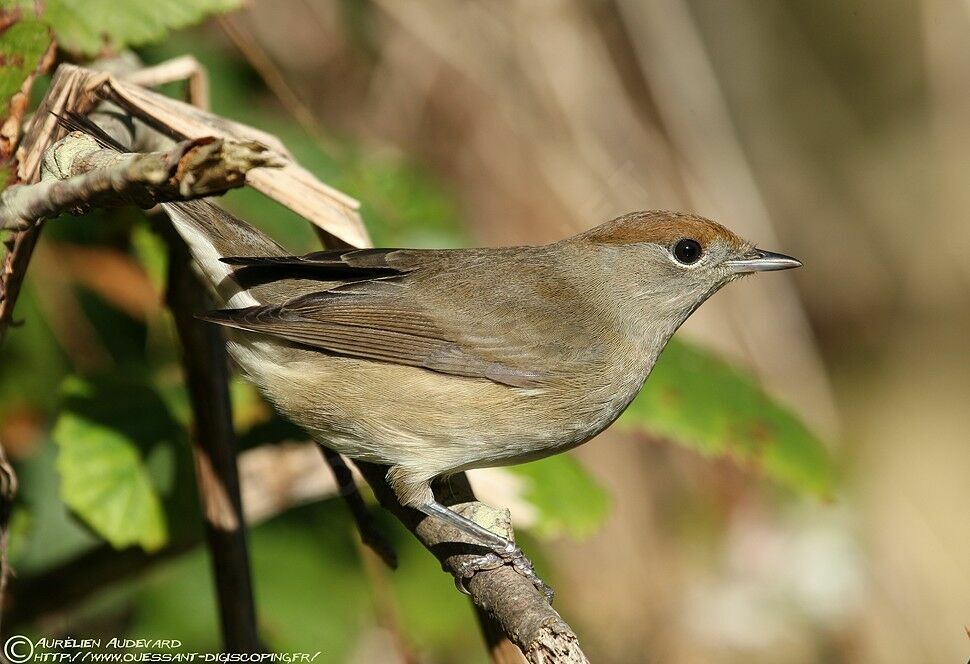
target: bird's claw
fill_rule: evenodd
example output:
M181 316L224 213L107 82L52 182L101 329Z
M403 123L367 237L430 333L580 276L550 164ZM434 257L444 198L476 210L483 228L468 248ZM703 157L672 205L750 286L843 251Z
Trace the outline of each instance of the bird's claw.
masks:
M478 572L493 570L508 564L520 574L529 580L547 599L551 605L554 597L554 590L543 581L536 573L532 563L514 543L510 542L502 551L492 551L486 554L471 558L460 564L455 574L455 583L459 591L467 595L471 594L467 586L468 581Z

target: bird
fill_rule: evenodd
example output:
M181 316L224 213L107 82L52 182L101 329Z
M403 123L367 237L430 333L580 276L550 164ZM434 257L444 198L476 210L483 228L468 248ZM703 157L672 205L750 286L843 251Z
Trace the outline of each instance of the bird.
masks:
M800 267L797 258L761 249L712 220L690 213L658 210L631 212L571 237L540 246L449 249L344 248L294 255L264 234L208 200L162 204L217 299L217 310L197 313L202 320L227 328L227 352L281 413L307 431L317 442L349 458L388 466L387 479L399 502L453 526L484 546L488 552L463 564L456 577L460 589L475 572L509 563L552 600L552 592L513 540L500 536L436 501L431 480L471 469L523 463L569 450L593 438L616 420L641 389L669 338L700 305L724 286L747 274Z

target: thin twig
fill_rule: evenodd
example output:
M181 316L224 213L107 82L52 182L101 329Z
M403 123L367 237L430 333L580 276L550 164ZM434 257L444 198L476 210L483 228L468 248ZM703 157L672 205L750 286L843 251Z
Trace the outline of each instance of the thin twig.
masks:
M573 631L531 582L507 565L496 569L477 573L467 584L472 600L487 623L482 627L486 634L494 634L495 626L521 649L529 662L552 662L573 663L588 662ZM382 505L396 516L442 564L453 575L458 573L462 563L481 552L481 546L468 542L465 536L441 521L400 505L386 479L387 467L354 461ZM513 537L507 511L495 509L477 502L465 475L461 473L448 478L448 482L438 482L434 488L437 499L467 517L509 538ZM496 645L493 640L489 645L494 655Z
M277 164L264 147L254 142L237 142L208 138L180 142L171 149L163 152L121 154L114 149L102 147L92 136L75 131L53 145L44 161L44 179L39 183L10 186L0 194L0 229L26 230L39 218L55 216L64 212L116 206L133 203L146 209L160 202L191 199L214 195L245 185L245 174L253 168Z
M38 220L34 225L20 232L15 233L3 242L6 251L0 270L0 342L2 342L9 327L20 324L13 317L14 305L18 298L26 271L34 249L39 238L42 220Z
M36 77L49 71L55 60L57 51L56 44L52 38L45 52L40 59L34 72L30 73L22 82L20 88L7 103L7 114L6 118L0 117L0 162L6 166L11 158L21 135L23 118L28 110L31 90Z
M310 136L324 149L332 153L336 151L336 146L325 134L316 117L289 84L270 56L255 37L241 22L236 16L224 15L217 19L223 30L260 77L291 115Z
M5 623L10 630L32 624L39 619L56 612L62 613L82 604L85 600L122 582L136 578L146 570L194 549L200 543L197 535L188 535L176 541L171 541L162 549L150 554L137 546L119 551L106 543L35 576L15 577L11 585L11 597L4 613Z
M338 486L338 492L348 507L354 519L362 542L377 554L384 563L392 569L396 569L398 564L396 553L390 543L377 526L371 513L366 506L354 480L353 474L341 455L321 445L319 448L324 459L333 474Z

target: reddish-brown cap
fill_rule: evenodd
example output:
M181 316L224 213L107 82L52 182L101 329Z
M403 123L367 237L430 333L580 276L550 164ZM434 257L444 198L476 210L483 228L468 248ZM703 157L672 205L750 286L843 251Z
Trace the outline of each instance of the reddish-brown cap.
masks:
M600 244L617 244L652 243L664 246L670 246L680 239L689 238L696 240L705 248L718 240L738 250L747 249L750 245L722 225L700 216L688 213L665 211L635 211L605 223L590 230L580 236L588 241Z

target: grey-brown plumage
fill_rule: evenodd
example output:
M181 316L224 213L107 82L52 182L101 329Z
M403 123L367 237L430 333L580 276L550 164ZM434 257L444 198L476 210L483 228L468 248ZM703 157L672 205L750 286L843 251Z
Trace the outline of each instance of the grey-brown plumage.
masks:
M471 468L515 463L555 453L587 441L613 422L638 392L667 340L694 309L726 283L748 272L797 266L795 259L758 250L718 224L694 215L665 212L635 212L576 236L546 246L450 250L372 249L319 252L292 257L273 241L210 204L199 202L165 206L226 308L201 317L232 329L229 352L283 413L312 432L322 444L350 457L392 466L389 477L401 502L448 520L461 519L435 502L429 485L433 477ZM494 536L486 542L509 553L511 544ZM487 538L471 526L456 524Z

